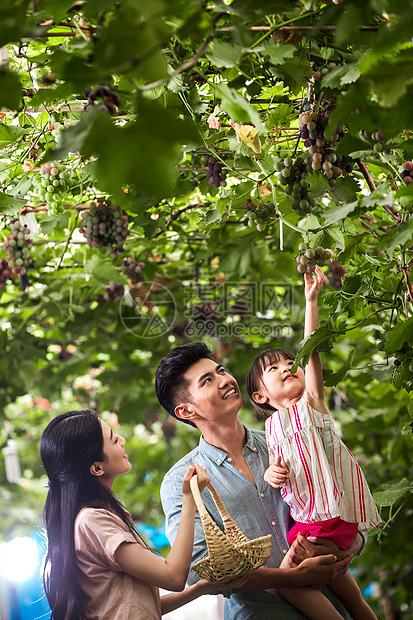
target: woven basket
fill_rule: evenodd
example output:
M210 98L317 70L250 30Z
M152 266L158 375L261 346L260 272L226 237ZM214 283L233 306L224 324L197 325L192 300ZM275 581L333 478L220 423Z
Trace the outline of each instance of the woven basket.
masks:
M197 506L204 532L209 555L191 565L193 569L202 577L211 582L219 582L230 581L263 565L270 555L272 536L268 535L251 540L249 540L236 524L227 511L220 497L211 483L207 487L213 498L223 521L225 533L221 531L204 506L198 486L197 474L190 479L192 493Z

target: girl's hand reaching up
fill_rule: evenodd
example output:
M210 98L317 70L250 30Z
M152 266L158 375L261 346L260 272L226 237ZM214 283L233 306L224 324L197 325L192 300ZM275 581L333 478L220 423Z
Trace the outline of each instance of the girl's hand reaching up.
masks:
M325 280L325 276L323 272L319 266L316 266L316 270L313 274L313 280L311 280L310 275L307 273L304 274L305 286L305 297L308 302L317 301L320 291L323 285Z

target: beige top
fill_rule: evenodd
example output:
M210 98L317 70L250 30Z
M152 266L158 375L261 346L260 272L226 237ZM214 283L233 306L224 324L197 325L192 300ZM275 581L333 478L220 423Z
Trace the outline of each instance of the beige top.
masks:
M87 598L87 607L84 611L86 620L159 620L161 616L160 598L158 588L125 573L115 559L115 552L124 541L146 546L136 533L132 533L118 516L108 510L88 507L84 507L76 517L74 534L77 563L84 577L80 585Z

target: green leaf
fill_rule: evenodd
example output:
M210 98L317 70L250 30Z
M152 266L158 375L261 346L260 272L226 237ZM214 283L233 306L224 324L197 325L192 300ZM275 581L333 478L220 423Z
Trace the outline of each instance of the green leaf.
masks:
M0 213L4 215L14 216L24 207L26 203L26 199L17 198L9 195L3 192L0 192Z
M117 270L110 259L105 259L99 254L93 254L90 259L86 261L84 267L85 273L92 275L97 280L105 284L110 282L119 283L126 283L127 281L126 277Z
M392 328L388 334L386 346L386 350L389 354L393 353L402 349L405 343L410 344L413 340L413 317L401 323L399 323L393 328Z
M15 110L20 107L22 95L22 90L20 81L17 74L2 69L0 72L0 108L5 108L11 110Z
M328 387L333 387L345 379L349 370L351 369L353 360L355 354L354 350L350 352L348 359L345 363L340 370L334 373L328 372L324 372L324 385Z
M262 124L258 112L253 108L249 102L236 91L221 83L216 87L216 96L221 98L221 108L228 113L232 120L241 123L246 124L251 122L261 133L266 133L267 131L266 127Z
M360 187L356 180L350 176L345 177L339 177L336 183L333 187L329 189L330 196L338 202L350 202L355 200L357 194L360 190Z
M408 223L404 223L399 226L395 225L391 227L389 232L381 236L378 245L379 249L385 250L391 253L399 245L403 246L407 244L412 246L413 240L413 222L409 221Z
M99 109L99 106L94 106L86 111L78 122L66 128L61 132L60 139L60 146L49 153L49 160L60 160L65 158L70 153L75 153L81 150L86 139L93 126L93 124L98 116L103 116L107 117L107 113Z
M55 228L60 229L64 229L67 225L70 217L70 213L66 210L63 214L56 216L44 216L41 221L41 229L43 233L47 234L54 230Z
M320 345L325 346L331 346L338 337L345 332L324 327L319 327L302 342L302 346L298 352L293 366L291 372L295 372L299 364L305 366L308 362L312 352L317 346L321 351Z
M13 125L9 125L1 122L0 127L0 148L4 147L19 140L23 135L27 133L27 130Z
M271 42L265 42L263 47L264 49L263 53L265 56L269 56L269 60L271 64L276 65L283 65L286 59L293 58L295 53L296 49L293 45L287 44L283 44Z
M410 491L411 493L412 485L407 478L403 478L403 479L395 483L386 483L382 484L382 490L375 491L373 494L374 501L380 506L391 506L395 503L402 497Z
M331 225L336 223L346 218L349 214L354 212L358 208L359 204L357 201L331 208L324 211L324 216L325 224Z
M352 64L346 64L329 70L327 74L323 77L322 82L322 88L336 88L357 81L361 74L356 65Z
M211 63L212 63L218 67L222 67L229 68L237 65L244 53L244 48L241 46L216 40L215 40L206 54Z
M326 177L322 173L318 172L314 172L305 177L309 184L308 190L311 197L316 198L320 197L330 190L330 186Z

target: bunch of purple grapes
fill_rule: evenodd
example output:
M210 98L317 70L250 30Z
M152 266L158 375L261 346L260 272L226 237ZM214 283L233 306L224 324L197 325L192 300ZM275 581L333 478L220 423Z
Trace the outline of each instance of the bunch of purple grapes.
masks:
M389 144L386 144L385 139L385 135L382 131L370 132L363 130L363 134L366 138L374 140L373 146L373 150L377 153L385 152L386 153L390 152L391 148Z
M9 262L5 259L1 259L0 262L0 289L4 289L5 287L6 280L11 277L11 270L9 266Z
M245 205L245 208L248 212L248 225L252 227L256 227L257 230L261 232L265 230L267 224L271 222L273 217L278 217L274 203L270 202L265 203L259 200L256 205L250 197Z
M348 270L343 268L340 262L334 260L330 262L327 270L326 270L325 274L328 278L330 283L336 290L340 290L342 287L342 279Z
M302 112L299 116L299 124L301 131L301 137L312 158L311 166L312 170L321 171L327 178L331 187L336 183L336 179L340 176L352 172L353 168L349 158L344 158L335 154L334 150L340 138L344 136L344 128L342 124L338 124L331 140L327 140L325 130L328 124L328 118L335 105L335 99L331 98L327 101L323 101L320 105L319 111L308 111Z
M226 185L226 180L227 174L225 170L223 170L223 164L217 160L212 156L204 156L203 165L207 167L206 176L209 180L209 184L217 188Z
M404 164L404 169L401 174L403 180L406 185L412 183L413 181L413 162L409 161Z
M112 115L116 112L116 108L120 106L120 99L116 91L109 87L105 86L101 86L93 90L89 88L84 92L84 96L89 102L84 106L83 110L88 110L96 104L100 105L100 109L106 109L109 114Z
M26 225L22 225L18 219L12 219L9 225L10 232L3 245L3 249L7 251L8 259L8 268L12 270L14 273L25 276L27 268L33 263L30 256L30 248L31 240L26 237L30 234L30 230Z
M314 273L316 265L320 266L324 266L331 257L332 253L330 249L324 249L321 245L313 249L308 247L306 243L300 243L299 248L299 253L295 257L297 263L297 271L300 273Z
M105 288L105 294L104 299L112 301L115 301L123 296L124 292L124 286L121 284L114 284L112 285L107 285Z
M110 256L114 259L124 251L123 246L126 238L129 233L128 226L128 216L124 214L119 206L111 204L110 200L99 199L92 203L91 201L89 210L83 212L82 217L80 231L86 238L88 244L95 248L105 247L111 251Z
M135 258L130 254L124 258L122 266L122 272L130 278L131 283L135 284L142 281L143 277L141 271L145 267L145 263L141 262L136 262Z
M291 196L291 206L299 216L304 216L312 212L317 203L316 199L310 197L308 193L308 183L306 179L308 173L312 172L312 159L310 155L306 155L304 158L298 157L295 162L289 156L282 160L277 160L274 164L274 169L279 172L278 177L278 181L285 186L285 192Z

